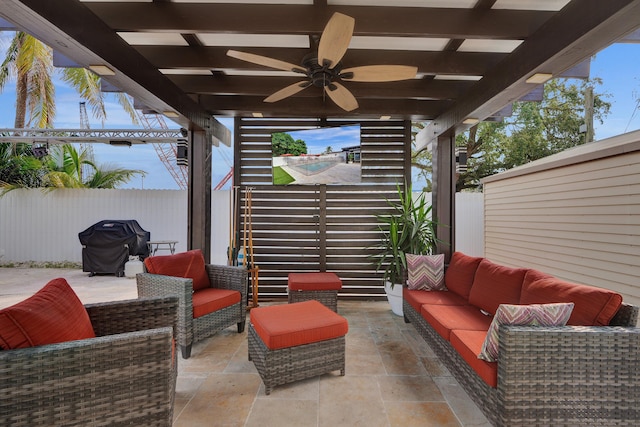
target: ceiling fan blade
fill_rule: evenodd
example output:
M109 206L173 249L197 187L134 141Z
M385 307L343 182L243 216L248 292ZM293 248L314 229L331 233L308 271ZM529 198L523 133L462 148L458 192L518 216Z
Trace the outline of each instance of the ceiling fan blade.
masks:
M233 50L228 50L227 55L234 58L275 69L286 71L291 71L306 74L306 70L300 66L265 56Z
M373 65L371 66L364 66L348 68L341 71L340 76L343 80L362 82L386 82L412 79L416 77L418 69L414 66L396 65Z
M310 86L312 82L306 81L301 81L288 86L274 93L268 97L264 99L264 102L268 102L271 103L276 102L293 95L297 93Z
M338 106L346 111L351 111L358 108L358 102L350 91L345 87L339 83L335 82L330 83L332 84L325 86L325 91L327 94Z
M326 61L331 69L342 59L349 45L353 34L355 23L355 19L349 16L335 12L325 27L321 36L318 47L318 61L319 65L324 66Z

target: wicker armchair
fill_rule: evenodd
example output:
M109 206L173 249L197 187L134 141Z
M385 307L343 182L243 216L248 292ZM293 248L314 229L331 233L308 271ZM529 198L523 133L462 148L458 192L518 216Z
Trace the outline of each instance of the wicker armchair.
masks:
M241 267L237 267L206 264L205 268L211 287L220 289L233 290L240 292L240 301L234 304L195 318L193 314L193 290L192 279L147 273L138 273L136 277L139 297L177 295L179 299L177 330L176 337L184 359L190 358L192 344L213 335L219 331L236 324L238 333L244 332L246 320L247 270Z
M0 351L0 424L14 426L122 425L172 426L177 364L173 341L178 301L175 297L166 297L85 305L97 337L81 340L21 349Z

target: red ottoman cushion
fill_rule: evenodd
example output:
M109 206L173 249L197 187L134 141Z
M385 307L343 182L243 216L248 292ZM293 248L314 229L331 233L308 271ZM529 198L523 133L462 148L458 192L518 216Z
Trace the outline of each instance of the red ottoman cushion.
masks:
M341 280L335 273L329 272L314 272L310 273L290 273L288 277L288 288L291 290L315 291L322 290L340 290L342 286Z
M272 350L285 348L333 339L343 336L348 332L348 323L346 319L331 310L318 301L311 300L302 302L280 305L253 308L250 312L250 320L256 332L267 347Z

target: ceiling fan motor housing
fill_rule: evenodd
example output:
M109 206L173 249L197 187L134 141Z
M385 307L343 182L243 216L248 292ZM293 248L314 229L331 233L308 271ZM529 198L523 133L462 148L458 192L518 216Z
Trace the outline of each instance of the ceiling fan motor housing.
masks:
M303 65L307 70L307 74L314 86L322 88L330 85L332 81L338 77L341 69L342 69L342 64L338 63L334 68L329 68L331 64L319 65L316 52L308 55L303 59Z

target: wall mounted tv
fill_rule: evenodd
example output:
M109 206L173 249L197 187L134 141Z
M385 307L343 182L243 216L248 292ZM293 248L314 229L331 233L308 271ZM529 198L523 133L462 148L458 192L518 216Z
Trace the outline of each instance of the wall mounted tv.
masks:
M350 126L328 127L272 133L272 173L274 185L303 184L356 184L361 182L360 163L360 125L348 125Z

